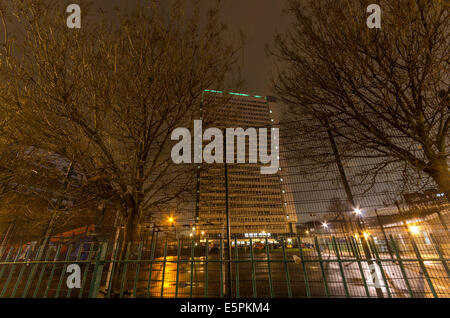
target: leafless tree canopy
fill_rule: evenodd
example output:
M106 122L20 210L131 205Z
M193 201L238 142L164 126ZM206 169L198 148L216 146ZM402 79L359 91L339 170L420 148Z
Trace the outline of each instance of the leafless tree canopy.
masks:
M279 71L273 80L275 91L291 108L288 120L295 121L302 116L308 115L318 120L323 126L331 129L337 138L350 145L351 152L356 158L364 152L379 162L374 173L391 166L401 164L430 176L442 191L450 198L450 173L448 168L450 111L449 106L449 35L450 27L449 11L444 0L382 0L377 2L382 10L381 29L369 29L366 25L366 7L372 2L361 0L348 1L328 0L290 0L286 11L296 19L290 32L277 37L271 52L279 63Z
M192 189L190 167L174 165L170 156L172 130L180 126L189 127L199 108L203 89L210 87L223 87L229 80L229 75L238 57L239 43L225 39L226 27L219 22L219 5L209 12L206 19L202 19L198 6L192 14L187 14L181 1L175 1L168 16L163 14L160 2L152 1L128 14L118 14L115 21L84 19L81 29L67 29L65 9L58 1L25 1L6 2L7 10L14 10L14 17L3 13L2 45L0 51L0 133L6 144L14 144L24 149L42 149L73 162L76 171L83 175L82 183L98 196L115 203L126 221L126 241L132 239L135 228L141 216L181 197Z

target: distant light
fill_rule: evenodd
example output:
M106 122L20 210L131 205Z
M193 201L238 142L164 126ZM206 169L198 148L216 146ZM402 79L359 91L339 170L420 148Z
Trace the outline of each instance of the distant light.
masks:
M222 94L223 92L224 91L211 90L207 90L207 89L203 91L207 92L218 93Z
M366 240L368 239L369 235L369 233L365 232L363 232L363 235Z
M168 220L169 223L173 223L174 222L174 218L173 217L169 217Z
M322 225L324 228L328 228L328 224L325 222L323 222Z
M193 235L193 233L190 233L189 236L192 237Z
M248 96L247 97L251 95L240 93L229 92L230 95L244 96Z
M420 232L420 228L418 226L412 225L408 227L410 232L413 234L419 234Z
M354 211L354 213L358 215L362 214L362 212L359 208L355 208Z
M206 233L203 231L202 230L201 235L204 235Z

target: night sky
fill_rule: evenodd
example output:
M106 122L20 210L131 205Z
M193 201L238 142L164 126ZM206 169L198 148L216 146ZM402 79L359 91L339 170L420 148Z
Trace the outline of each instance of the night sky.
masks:
M242 76L245 81L244 92L260 95L272 95L270 87L270 73L273 68L270 58L266 57L265 46L273 41L275 33L285 30L289 24L286 17L282 12L285 4L284 0L223 0L223 5L222 20L229 26L231 30L236 32L242 30L245 34L247 38L247 42L242 63ZM95 4L109 11L116 6L119 8L131 8L135 5L136 1L112 0L95 0ZM206 8L211 2L211 0L202 0ZM189 3L193 0L185 0Z

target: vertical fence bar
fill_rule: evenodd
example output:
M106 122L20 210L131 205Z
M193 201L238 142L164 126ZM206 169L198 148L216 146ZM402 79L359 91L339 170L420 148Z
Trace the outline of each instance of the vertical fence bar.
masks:
M143 242L140 242L139 247L138 254L138 258L136 267L134 283L133 288L133 298L136 298L136 293L140 271L141 261L142 254Z
M53 279L54 273L56 269L56 263L53 263L52 270L51 270L47 285L44 295L44 298L47 298L49 290L50 290L51 284ZM61 248L61 245L58 245L55 256L54 261L57 261L58 259Z
M392 296L390 290L389 284L387 280L386 274L383 268L382 264L382 260L380 259L378 251L372 237L370 236L368 240L369 243L372 250L375 255L376 259L376 262L378 265L379 266L383 281L385 285L388 296L388 298L392 298ZM377 277L377 279L379 279L377 275L379 275L378 274L375 269L375 273L374 273Z
M332 242L333 248L336 254L337 260L339 267L340 273L343 281L344 287L345 295L348 299L350 297L348 287L347 282L344 271L341 258L338 250L337 249L335 237L333 235L332 240Z
M44 258L44 262L42 265L41 271L39 275L39 276L35 289L33 293L32 298L36 298L40 286L47 266L47 261L51 251L49 247Z
M221 237L220 242L220 248L219 252L220 256L220 263L219 261L220 267L220 297L223 298L224 296L223 290L224 286L223 275L223 240Z
M106 278L103 292L104 298L110 298L112 290L113 281L116 262L116 260L119 248L118 239L117 241L118 230L116 230L116 236L113 242L111 251L111 255L109 260L108 271Z
M177 261L176 278L175 294L175 298L178 298L179 280L180 264L180 260L181 246L180 239L178 239L177 246Z
M14 287L13 291L10 296L10 298L14 298L18 288L21 282L23 274L28 264L23 263L21 266L19 274L17 278L16 283ZM31 245L26 253L24 261L26 261L28 260L32 250Z
M266 237L265 241L266 253L267 260L268 274L269 281L270 295L271 298L275 298L274 293L273 285L271 267L271 261L270 257L268 241Z
M235 237L235 275L236 293L236 298L239 298L240 296L240 288L239 269L239 256L237 243L237 239Z
M8 277L3 287L3 289L0 295L0 298L3 298L6 292L8 286L15 271L16 264L13 264L10 269ZM21 254L22 248L23 247L19 247L18 252L14 260L14 263L17 262ZM6 268L9 265L5 265Z
M194 269L194 263L195 247L195 243L193 239L191 242L191 261L190 282L190 298L192 298L193 294L193 287Z
M366 279L362 265L360 255L357 250L357 243L354 237L352 235L350 238L349 236L350 242L350 246L351 244L352 251L357 260L358 267L360 272L361 278L363 282L364 289L367 297L370 298L371 296L368 287Z
M209 243L208 239L206 239L205 254L205 283L204 281L205 288L204 292L205 298L208 298L208 265L209 247Z
M93 255L94 245L92 242L90 245L89 243L89 248L88 253L87 260L83 275L81 287L78 296L78 298L82 298L82 297L87 280L87 277L89 269L92 259Z
M103 244L99 244L98 249L96 260L93 271L93 275L89 292L89 298L94 298L98 297L99 292L100 288L103 271L104 263L107 250L107 243L101 243Z
M125 258L125 260L120 260L120 264L122 263L123 264L122 268L122 276L120 288L120 293L119 291L120 298L122 298L124 293L124 287L126 286L127 280L127 274L129 259L130 251L132 248L131 242L128 242L127 247ZM120 270L120 265L119 267Z
M166 237L164 248L163 264L162 269L162 276L161 285L160 298L163 298L164 294L164 287L165 275L165 271L167 259L167 250L168 242Z
M87 280L87 279L89 268L90 267L93 255L94 245L93 243L90 243L88 252L86 265L84 270L83 275L81 287L78 296L78 298L82 298L82 297ZM83 249L84 251L84 246Z
M297 243L299 247L299 253L302 266L306 290L307 298L309 298L311 297L311 293L309 283L308 275L305 261L303 251L301 238L298 235L297 237Z
M437 294L435 290L429 275L428 270L427 270L417 246L413 237L411 236L410 235L410 240L412 244L414 251L418 260L423 273L424 273L426 280L429 286L431 292L434 298L438 298Z
M400 267L403 278L409 294L410 298L414 298L414 295L409 282L403 263L403 261L400 255L400 253L395 241L394 240L391 234L390 236L390 240L396 256Z
M8 252L5 258L5 262L9 262L9 257L12 256L13 252L15 248L13 247L11 247ZM1 279L5 271L8 266L8 264L4 264L6 265L2 265L2 267L0 271L0 282L1 280Z
M80 259L82 250L81 244L80 244L76 258L76 262L77 264ZM72 292L73 289L71 288L69 288L67 293L66 298L70 298L70 296Z
M450 272L444 257L442 252L437 241L431 233L429 235L433 244L434 247L445 270L448 276L450 277Z
M315 235L314 240L314 244L316 248L316 250L318 254L319 263L321 270L323 280L326 296L328 299L330 296L326 273L323 265L323 261L319 244L317 237Z
M58 298L62 286L62 282L66 273L67 263L70 259L70 255L72 248L72 244L70 244L66 252L65 262L62 269L58 283L56 292L54 298Z
M156 245L156 241L153 241L152 239L151 253L150 262L149 275L148 279L147 288L146 298L149 298L150 296L151 282L152 276L152 272L154 260L155 251Z
M36 264L33 264L30 272L24 289L22 293L21 298L25 298L28 292L29 288L32 283L32 279L33 279L37 268L39 265L35 263ZM40 246L38 249L36 254L35 255L34 260L37 261L36 256L40 255L41 250L43 247L44 246Z
M252 282L253 298L256 298L257 296L256 276L255 271L255 267L253 251L253 243L251 238L250 240L250 255L251 259L252 277Z
M289 271L288 267L288 263L286 257L285 244L284 237L282 240L282 250L284 267L285 271L287 288L288 296L288 298L292 298L292 294L291 287Z
M120 245L116 244L113 245L111 264L110 269L111 267L110 273L109 271L108 277L109 277L106 283L108 285L104 287L108 288L107 289L106 298L110 298L113 287L113 279L116 267L116 263L119 249L120 249Z

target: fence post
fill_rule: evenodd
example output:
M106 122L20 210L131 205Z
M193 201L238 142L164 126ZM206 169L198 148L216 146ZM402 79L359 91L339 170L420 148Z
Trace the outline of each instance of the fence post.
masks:
M251 263L252 273L251 278L252 276L252 282L253 298L257 298L257 293L256 276L255 267L253 251L253 242L251 238L250 241L250 253Z
M105 259L107 248L107 243L102 243L99 247L99 251L97 255L96 262L93 271L93 275L89 292L89 298L94 298L98 297L102 275L104 263L105 263Z
M361 262L361 258L357 250L357 243L354 237L352 236L349 237L350 242L353 252L355 258L356 258L358 266L363 283L363 284L365 291L367 297L370 298L370 293L368 288L367 283L364 272L362 266Z
M310 291L308 275L306 265L304 258L302 246L302 242L300 237L298 235L297 237L297 241L299 248L299 253L301 261L303 272L306 290L307 298L310 298L311 296L311 291Z
M323 264L323 260L322 257L318 240L316 236L314 236L314 243L318 255L319 263L321 270L325 291L327 298L329 298L330 297L328 285L325 268L324 268Z
M433 242L434 247L439 256L439 258L448 276L450 277L450 273L449 269L445 260L442 252L439 246L438 242L430 232L430 237L432 242Z
M400 267L403 278L409 294L410 298L414 298L414 294L413 293L407 276L406 271L403 265L403 261L401 257L400 252L396 244L392 235L390 235L390 238L392 246L396 255L397 260Z
M176 265L177 263L176 274L176 281L175 298L178 298L179 280L180 264L180 260L181 246L180 239L178 239L177 242L177 260ZM207 272L207 267L206 269L206 274Z
M286 276L287 290L288 294L288 298L292 298L292 293L291 288L289 271L288 267L288 263L286 257L285 245L285 241L283 237L282 242L282 250L284 267Z
M413 237L411 236L409 236L411 242L415 253L423 273L424 273L426 280L429 286L431 292L434 298L438 298L437 294L435 290L432 282L425 265L423 261L423 259L420 253Z
M240 292L239 287L240 289L239 269L239 260L238 251L237 240L235 237L235 270L236 288L236 298L239 298L240 296Z
M272 277L271 266L271 262L269 250L268 241L266 237L266 253L267 259L268 273L270 292L270 297L273 298L274 298L274 294Z
M339 268L340 272L344 287L345 294L348 299L350 297L348 287L347 282L344 271L341 258L337 247L336 241L334 235L332 238L332 242L334 250L336 255Z

